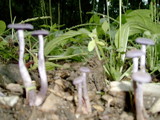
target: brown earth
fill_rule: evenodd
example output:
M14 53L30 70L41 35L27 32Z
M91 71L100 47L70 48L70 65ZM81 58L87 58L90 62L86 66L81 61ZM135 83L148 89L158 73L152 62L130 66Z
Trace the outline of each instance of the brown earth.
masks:
M1 104L0 111L0 120L135 120L135 112L132 93L120 92L109 92L110 85L109 87L109 82L105 81L106 77L105 77L101 63L95 59L92 59L91 61L84 63L65 63L62 68L57 68L51 71L47 71L49 87L46 99L43 104L39 107L30 107L27 103L25 97L25 92L20 93L9 91L5 88L1 88L1 92L2 92L9 96L12 95L18 95L19 99L17 103L12 107L5 105ZM92 113L88 114L80 113L82 114L76 112L77 106L77 90L75 86L74 86L72 82L76 77L80 75L79 68L82 66L86 66L91 69L91 73L88 74L87 84L88 86L88 92L91 103L92 109ZM152 114L147 111L149 116L148 120L160 120L159 114ZM32 79L38 79L38 73L32 71Z

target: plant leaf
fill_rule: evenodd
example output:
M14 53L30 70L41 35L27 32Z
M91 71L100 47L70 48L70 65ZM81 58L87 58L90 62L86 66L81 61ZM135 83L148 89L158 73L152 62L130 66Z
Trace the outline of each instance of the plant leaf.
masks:
M96 15L93 15L90 19L89 23L99 23L100 21L100 17L99 16L95 14Z
M69 31L65 33L60 36L53 39L47 43L44 50L45 52L44 51L45 56L49 54L55 47L58 47L56 46L64 42L66 39L77 36L78 35L82 34L82 32L76 31L71 31L73 30Z
M87 34L88 36L91 32L84 28L80 28L82 29L79 29L79 33L80 32L83 34Z
M109 26L109 25L107 21L104 21L102 25L102 28L105 34L106 34L107 30L108 32Z
M5 31L6 27L6 25L4 21L0 20L0 35Z
M102 46L106 45L105 44L104 42L99 41L97 42L96 43Z
M88 50L89 52L93 51L93 50L95 47L95 40L94 42L93 40L89 42L88 45Z

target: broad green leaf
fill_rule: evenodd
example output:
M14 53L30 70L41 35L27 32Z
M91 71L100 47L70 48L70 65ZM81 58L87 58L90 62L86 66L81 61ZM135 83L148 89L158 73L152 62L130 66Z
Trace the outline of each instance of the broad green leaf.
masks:
M97 15L93 15L90 19L89 23L99 23L100 21L100 17Z
M128 39L129 36L132 35L139 33L142 33L147 30L145 27L143 27L139 24L135 22L129 22L125 23L123 26L122 24L121 33L121 39L120 36L120 31L118 30L115 36L115 42L116 48L120 50L119 52L125 52L127 47Z
M127 45L128 41L128 37L131 35L133 35L137 33L144 33L144 31L151 31L149 32L156 34L154 33L159 33L160 27L160 25L158 24L156 24L151 21L150 14L151 14L150 10L135 10L133 11L128 14L126 20L127 18L127 24L126 22L123 26L122 24L121 33L121 39L120 36L120 31L118 30L115 36L115 44L117 49L121 52L125 52L126 50Z
M151 10L145 9L138 9L140 10L135 10L127 14L126 17L127 22L138 22L136 21L143 23L147 20L150 20L151 23Z
M155 23L151 21L150 16L149 18L150 12L147 10L137 10L130 12L127 16L127 24L126 22L123 26L122 24L121 31L121 36L120 34L120 30L118 30L115 36L115 45L118 51L122 53L125 52L126 52L127 45L128 41L128 37L137 33L144 33L144 31L149 31L152 33L150 34L155 34L159 33L160 26L159 24L155 24ZM124 60L125 55L123 54L121 56L123 62Z
M108 32L109 26L109 25L107 21L104 21L102 25L102 28L105 34L106 34L107 30Z
M152 21L151 16L151 10L143 9L139 9L141 10L135 10L127 14L126 17L127 23L130 22L138 24L138 28L139 27L141 28L139 29L144 28L147 30L151 31L151 33L156 34L154 33L159 33L160 25L160 24L157 24Z
M122 54L122 53L126 52L126 50L128 41L128 37L131 35L133 35L137 33L143 33L141 32L147 30L141 27L137 24L135 23L129 22L127 23L123 25L122 24L121 31L121 38L120 35L120 31L118 30L115 36L115 45L117 49L117 51L118 51L123 55L121 55L121 59L123 62L125 58L125 54Z
M60 36L53 39L47 43L44 50L45 52L45 56L49 54L52 50L60 44L62 44L66 39L77 36L78 35L83 34L81 32L77 31L69 31L65 33Z
M89 23L94 23L99 24L100 22L100 17L99 16L95 14L96 15L94 15L90 18ZM98 26L92 26L92 25L88 27L91 29L93 29L97 27Z
M123 25L121 29L121 39L120 36L120 31L118 30L115 37L115 42L116 48L120 50L119 52L122 52L126 50L128 39L130 27L130 24L127 23Z
M1 34L5 31L6 27L6 25L4 21L0 20L0 34Z
M104 42L99 41L97 42L96 43L102 46L106 45L105 44Z
M80 28L82 29L79 29L79 33L80 32L83 34L87 34L88 36L91 32L84 28Z
M89 52L93 51L93 50L95 47L95 40L94 42L93 40L89 42L88 45L88 50Z

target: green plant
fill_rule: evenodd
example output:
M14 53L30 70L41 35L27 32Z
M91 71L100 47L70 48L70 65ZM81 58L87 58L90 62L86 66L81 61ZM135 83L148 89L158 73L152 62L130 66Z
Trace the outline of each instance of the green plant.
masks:
M138 35L139 37L143 35L144 34L148 34L153 36L151 37L144 35L148 38L148 37L150 38L154 40L158 38L159 34L160 24L153 22L150 16L151 16L152 12L153 11L145 9L141 9L139 10L135 10L128 13L124 16L126 21L126 23L122 25L121 32L121 40L119 40L120 38L120 31L117 32L115 38L115 43L116 47L118 50L120 54L121 59L124 63L125 59L124 60L125 56L126 49L129 43L130 43L129 38L132 39L132 37ZM152 66L151 68L153 69L153 64L151 63L156 61L155 60L157 61L157 59L153 57L159 52L157 50L155 54L153 51L155 51L157 49L149 48L153 50L151 51L153 52L149 52L150 56L148 60L150 61L148 64L148 66ZM138 45L134 44L135 47L138 47L136 46ZM134 41L134 39L130 41ZM153 60L149 60L149 59L153 58L151 59Z
M11 62L16 61L18 61L18 56L17 52L18 50L16 46L15 46L11 43L10 43L4 39L5 38L0 37L0 62L7 63L13 61Z
M82 56L87 55L87 47L84 47L86 46L81 43L84 43L85 45L85 41L82 40L88 37L86 35L88 32L90 32L85 29L79 29L78 31L70 30L64 33L60 33L60 31L58 35L57 36L57 31L55 32L51 32L50 36L48 36L48 42L46 43L45 50L45 56L49 57L48 58L48 60L68 59L71 58L75 60L78 60L79 56Z
M18 56L17 52L18 50L16 46L14 44L12 38L8 38L11 36L7 35L6 37L6 31L7 33L6 28L6 23L4 21L0 20L0 62L4 62L5 63L13 61L17 61L18 60Z
M108 44L98 38L97 30L95 28L89 35L89 36L91 39L91 40L88 45L88 50L93 52L94 48L100 61L104 61L104 62L103 66L107 76L108 81L109 80L121 80L126 74L130 69L127 69L124 73L120 71L120 68L122 65L121 59L118 58L118 52L116 50L115 46L110 43L108 43ZM106 32L108 30L106 29L108 25L105 21L102 25L102 29Z
M0 35L2 35L5 31L6 27L6 23L4 21L0 20Z
M142 9L138 9L140 10L135 10L128 12L126 12L123 16L123 25L120 21L119 25L119 29L116 30L116 34L113 35L111 34L114 29L113 28L114 23L110 24L109 25L106 21L101 24L101 29L105 32L101 32L101 35L105 33L105 37L107 34L111 40L109 41L114 41L114 45L113 46L112 42L107 43L108 46L97 43L99 42L100 34L98 34L99 30L99 27L97 30L93 30L92 34L95 34L89 37L93 40L89 42L89 51L91 51L95 48L99 60L103 59L105 62L104 68L110 80L121 80L130 70L130 68L126 69L126 65L124 65L125 59L125 53L127 49L127 48L132 47L127 45L131 45L137 47L137 46L134 42L135 38L139 36L139 37L147 31L148 31L152 34L152 38L150 39L156 40L154 39L159 39L159 33L160 25L152 21L150 17L152 12L150 11L152 10ZM150 57L148 58L149 64L148 62L148 66L152 66L151 69L153 69L155 65L152 64L155 63L160 63L157 57L159 45L160 44L156 45L156 49L152 48L149 49L151 49L149 53ZM96 16L94 20L100 21L100 19ZM109 48L109 54L108 52L107 48L108 50ZM155 60L150 60L153 59Z

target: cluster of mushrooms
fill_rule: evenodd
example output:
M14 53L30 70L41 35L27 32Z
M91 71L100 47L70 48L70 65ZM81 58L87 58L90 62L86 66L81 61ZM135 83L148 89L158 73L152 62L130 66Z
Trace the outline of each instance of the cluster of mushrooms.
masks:
M80 76L74 79L73 84L77 86L78 90L78 106L76 112L82 114L80 113L88 114L92 112L91 106L88 94L87 83L86 81L87 77L87 73L91 72L89 71L91 70L87 67L82 67L78 70L80 70L81 74Z
M46 73L44 55L44 43L43 36L47 35L50 33L48 31L44 30L37 30L32 32L32 35L37 36L38 36L39 42L38 65L38 69L41 80L41 85L40 90L37 94L36 91L36 86L34 82L32 81L24 62L25 43L24 36L24 30L31 29L34 27L30 24L9 24L8 27L11 28L17 29L19 44L19 67L23 82L26 92L26 97L30 106L38 106L42 104L46 97L46 95L48 87L47 77ZM146 72L145 61L146 63L146 46L149 45L154 45L155 43L151 39L143 38L138 38L137 37L136 42L142 45L141 50L135 49L130 50L126 53L126 57L134 59L133 60L133 69L132 74L134 93L135 97L136 111L136 119L139 120L145 120L147 119L147 115L144 107L143 100L143 83L147 83L151 81L151 77L149 73ZM73 84L77 86L78 88L78 105L77 112L90 113L92 112L89 98L88 93L86 79L86 74L91 71L90 70L89 68L85 67L80 67L81 75L75 79L74 78ZM139 57L140 59L140 68L139 65Z
M32 32L32 35L37 36L38 36L39 42L38 65L38 69L41 80L40 85L41 85L40 90L37 94L36 91L36 86L34 82L32 81L28 71L25 65L24 61L25 43L24 34L24 30L29 30L33 29L33 26L30 24L10 24L9 23L8 28L13 28L17 30L19 43L19 68L21 76L22 76L23 82L25 89L26 93L26 97L30 106L38 106L42 104L46 97L47 89L48 89L48 85L46 71L45 67L44 52L44 43L43 36L49 34L49 32L45 30L37 30Z
M30 24L10 24L9 23L8 28L16 29L18 34L19 46L19 67L20 73L22 77L24 86L25 87L26 95L27 100L30 106L37 106L41 105L44 101L45 100L48 87L47 77L46 72L45 66L44 51L44 41L43 36L48 35L49 33L48 31L44 30L37 30L32 32L33 37L34 36L38 36L39 42L38 62L38 69L41 80L40 85L41 85L40 90L37 94L36 91L36 86L34 81L32 81L28 71L26 67L24 62L25 44L24 34L24 30L29 30L33 29L33 26ZM90 72L90 69L86 67L81 67L80 70L82 73L82 75L74 80L73 83L74 85L78 86L78 107L77 111L79 112L83 111L85 113L91 113L91 107L89 98L88 93L86 79L88 78L86 77L88 72Z
M147 118L148 117L144 107L143 98L143 84L146 83L150 82L151 81L151 77L149 73L146 72L146 66L145 68L146 60L146 46L149 45L153 45L156 43L153 40L145 38L138 38L134 41L136 41L136 43L141 44L141 50L135 49L133 49L129 51L126 53L126 57L134 59L133 60L133 65L132 76L134 92L135 99L136 115L136 120L146 120ZM139 65L139 57L140 59L140 68Z

